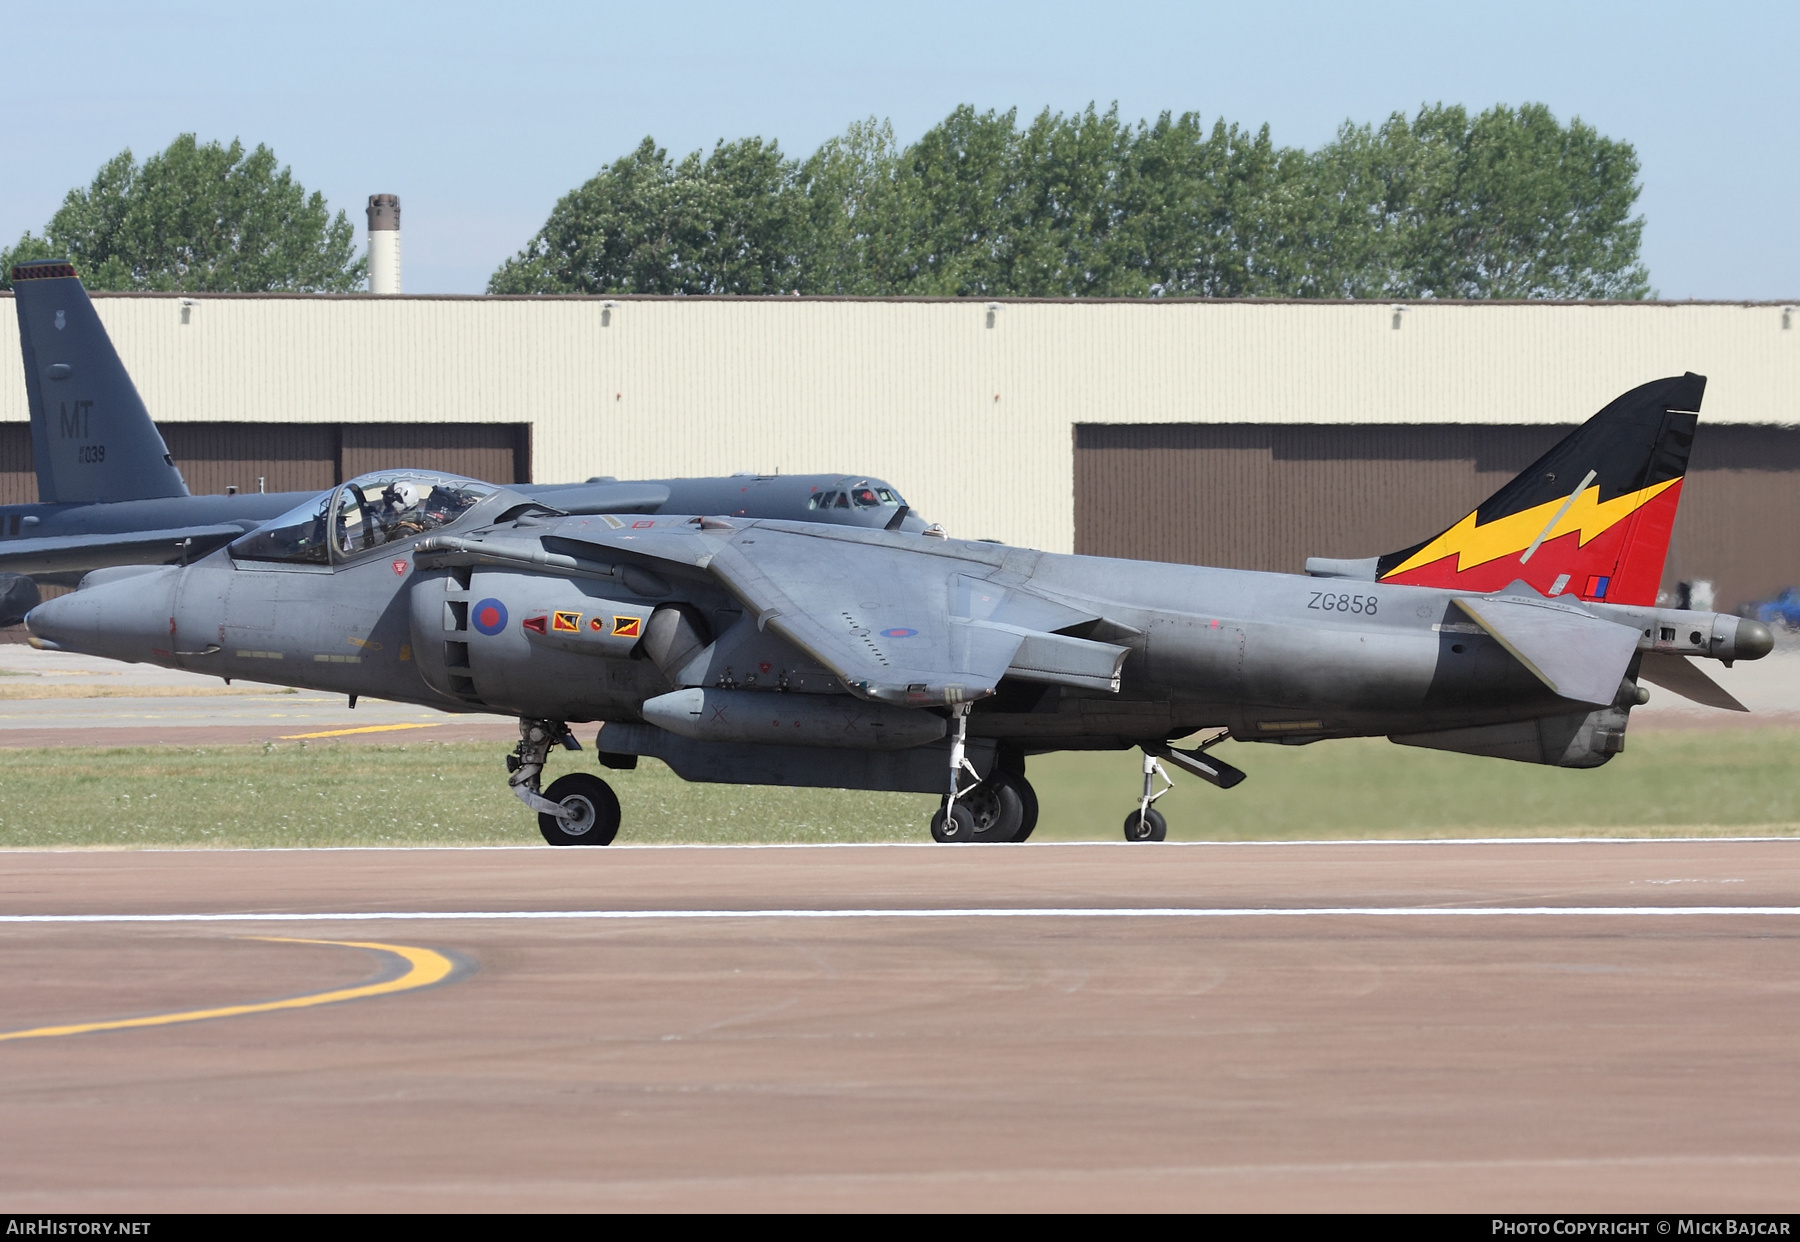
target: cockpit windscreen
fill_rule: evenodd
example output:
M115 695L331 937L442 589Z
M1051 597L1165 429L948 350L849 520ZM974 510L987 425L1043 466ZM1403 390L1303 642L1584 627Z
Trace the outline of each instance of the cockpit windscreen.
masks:
M451 524L481 500L498 490L491 485L457 477L410 472L382 472L360 477L301 506L231 543L230 552L235 559L324 564L348 561L387 544Z
M865 480L845 489L829 489L815 493L808 500L809 510L898 508L906 504L891 487L877 480Z

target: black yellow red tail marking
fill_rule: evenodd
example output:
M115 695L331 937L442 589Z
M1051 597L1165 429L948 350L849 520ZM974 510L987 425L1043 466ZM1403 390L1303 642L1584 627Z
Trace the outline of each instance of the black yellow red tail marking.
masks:
M1643 385L1619 397L1459 522L1430 540L1378 559L1376 577L1380 581L1486 593L1521 580L1543 594L1639 605L1655 603L1679 502L1706 378L1691 373Z

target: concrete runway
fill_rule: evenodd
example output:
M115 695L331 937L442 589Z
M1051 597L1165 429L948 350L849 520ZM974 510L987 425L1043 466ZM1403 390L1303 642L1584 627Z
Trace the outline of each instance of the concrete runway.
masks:
M0 1040L1 1188L10 1211L806 1209L1424 1209L1470 1211L1796 1211L1800 1202L1800 840L1287 845L688 848L0 854L1 1024L9 1031L291 998L300 1007L97 1033ZM361 984L385 992L339 1004L306 999ZM19 921L80 916L174 916L191 921ZM291 940L384 943L389 951Z

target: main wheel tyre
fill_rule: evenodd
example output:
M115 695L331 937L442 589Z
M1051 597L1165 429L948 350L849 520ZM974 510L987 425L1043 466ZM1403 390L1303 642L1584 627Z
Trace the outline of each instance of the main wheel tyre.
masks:
M1014 843L1022 843L1029 838L1037 825L1039 814L1039 802L1034 789L1025 777L1008 773L1008 777L1013 783L1020 797L1022 806L1021 822L1011 839Z
M616 795L603 780L585 773L573 773L559 778L543 793L546 798L563 806L570 814L567 820L547 813L538 814L540 831L548 843L555 846L590 845L604 846L613 842L621 822L621 809Z
M1136 842L1160 842L1165 840L1167 827L1164 817L1152 807L1146 812L1133 811L1126 819L1124 825L1124 836L1127 841Z
M931 822L931 834L934 840L940 843L966 843L976 839L976 822L967 805L960 799L947 817L943 805L933 816Z
M971 839L976 843L1009 843L1015 840L1024 816L1024 802L1018 786L1019 779L996 768L987 778L959 799L959 806L967 806L974 823L974 833Z

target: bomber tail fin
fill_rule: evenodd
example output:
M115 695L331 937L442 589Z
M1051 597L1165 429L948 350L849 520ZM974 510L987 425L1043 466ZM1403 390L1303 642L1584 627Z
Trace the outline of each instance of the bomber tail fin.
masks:
M1617 398L1448 530L1417 545L1375 559L1373 576L1377 581L1448 588L1484 595L1521 580L1541 594L1636 605L1655 605L1706 381L1704 376L1690 373L1641 385Z
M12 274L27 388L40 501L48 503L118 501L187 496L188 490L72 265L65 261L41 261L15 265Z

